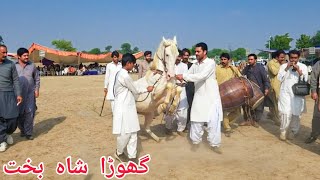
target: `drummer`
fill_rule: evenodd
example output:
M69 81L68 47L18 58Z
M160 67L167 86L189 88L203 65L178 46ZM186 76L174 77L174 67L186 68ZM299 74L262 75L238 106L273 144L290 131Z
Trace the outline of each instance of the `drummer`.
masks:
M251 81L252 81L257 84L260 88L260 89L264 94L266 96L268 95L270 86L270 82L268 78L267 77L267 72L263 66L264 65L258 64L257 63L257 55L255 54L249 54L248 57L248 63L249 65L245 67L242 73L244 75ZM244 122L239 125L251 125L255 127L259 127L258 123L261 118L263 114L264 108L264 103L262 103L254 110L247 106L243 109L245 109L244 114Z
M238 69L230 64L230 55L227 53L222 53L220 56L220 63L216 68L216 76L218 84L219 85L226 81L227 81L235 77L239 77L242 76ZM226 137L230 137L232 132L232 130L230 124L236 120L237 118L241 116L241 111L240 107L237 108L232 110L224 111L223 112L223 122L224 132Z

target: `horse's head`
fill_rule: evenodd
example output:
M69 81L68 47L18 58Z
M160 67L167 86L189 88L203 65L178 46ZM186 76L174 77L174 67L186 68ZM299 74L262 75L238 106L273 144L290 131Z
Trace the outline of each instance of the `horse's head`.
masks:
M169 79L175 77L175 62L177 57L179 53L178 51L176 38L175 36L172 40L163 38L162 42L161 42L159 47L156 53L155 54L155 59L154 57L155 62L154 67L155 68L162 71L166 72L167 77L168 81Z

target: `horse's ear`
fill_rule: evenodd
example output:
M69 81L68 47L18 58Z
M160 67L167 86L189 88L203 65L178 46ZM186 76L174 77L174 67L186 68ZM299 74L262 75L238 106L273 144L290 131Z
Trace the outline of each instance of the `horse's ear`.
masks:
M175 44L177 44L177 40L175 35L173 39L173 40Z
M166 40L163 36L163 45L166 47L170 45L171 44L167 41L169 40Z

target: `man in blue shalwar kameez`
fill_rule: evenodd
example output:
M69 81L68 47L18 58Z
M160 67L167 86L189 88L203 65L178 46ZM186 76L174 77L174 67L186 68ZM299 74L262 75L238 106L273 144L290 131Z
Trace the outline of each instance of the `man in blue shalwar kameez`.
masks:
M18 127L21 132L21 137L25 137L29 140L33 140L34 138L32 135L33 133L34 117L36 109L36 104L35 100L39 95L40 81L40 77L38 71L33 63L29 61L29 51L24 48L19 48L17 52L18 57L18 61L16 63L16 67L19 77L20 85L22 89L22 96L24 100L19 107Z

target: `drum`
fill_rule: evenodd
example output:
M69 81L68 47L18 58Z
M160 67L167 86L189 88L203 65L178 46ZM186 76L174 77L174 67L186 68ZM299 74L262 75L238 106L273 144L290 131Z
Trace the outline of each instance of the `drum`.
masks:
M264 102L264 95L257 84L251 81L250 81L252 85L253 91L253 96L249 101L249 105L253 110L257 108L260 104Z
M251 87L253 85L251 85L249 80L243 77L237 77L229 80L219 85L219 90L222 104L223 110L231 110L235 108L239 107L245 104L247 98L252 98L254 93Z

